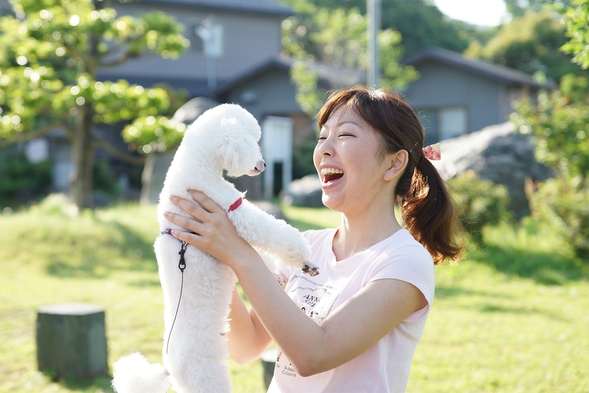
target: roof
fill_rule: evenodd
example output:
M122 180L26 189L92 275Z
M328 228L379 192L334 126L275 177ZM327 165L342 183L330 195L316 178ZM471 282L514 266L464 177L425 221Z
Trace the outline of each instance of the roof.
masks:
M297 60L283 55L270 58L251 68L231 79L224 82L217 88L210 92L210 96L218 96L226 93L232 90L246 82L253 80L271 70L276 69L288 72ZM366 82L366 72L354 70L349 70L342 67L335 67L328 64L318 62L314 62L310 67L310 69L317 72L320 79L333 86L350 86Z
M166 84L175 89L180 89L187 90L191 97L204 95L209 91L207 79L198 79L176 78L168 75L154 76L120 75L122 74L106 74L98 72L98 78L103 81L116 81L123 78L131 84L137 84L146 87L152 87L158 84Z
M428 61L435 61L446 64L450 66L465 70L492 79L500 81L507 84L516 85L523 85L535 88L549 88L554 87L554 83L550 82L544 83L537 82L532 76L516 70L493 63L481 60L467 58L458 53L444 49L435 47L429 47L412 54L403 59L402 64L411 65L417 67L421 63Z
M208 94L212 96L218 96L226 93L248 81L250 81L260 76L273 69L283 70L288 72L294 63L294 60L285 56L275 56L245 71L231 79L221 83L218 87Z
M138 3L184 6L205 9L231 11L273 15L285 17L295 15L294 11L288 7L271 0L137 0Z

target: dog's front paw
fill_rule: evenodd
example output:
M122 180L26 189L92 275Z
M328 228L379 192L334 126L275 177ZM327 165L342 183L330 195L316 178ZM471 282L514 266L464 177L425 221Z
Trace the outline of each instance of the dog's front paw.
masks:
M309 261L307 261L307 262L302 269L302 270L305 274L309 274L311 276L315 276L319 275L319 269L316 265Z

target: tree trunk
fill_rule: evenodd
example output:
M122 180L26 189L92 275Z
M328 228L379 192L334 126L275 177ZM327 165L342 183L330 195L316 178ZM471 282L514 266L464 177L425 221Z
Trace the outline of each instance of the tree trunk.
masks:
M92 129L93 124L91 110L89 107L83 106L79 108L81 112L76 120L76 128L73 139L71 142L72 152L72 160L73 168L70 179L70 191L73 198L74 202L80 210L93 207L91 190L93 182L93 164Z

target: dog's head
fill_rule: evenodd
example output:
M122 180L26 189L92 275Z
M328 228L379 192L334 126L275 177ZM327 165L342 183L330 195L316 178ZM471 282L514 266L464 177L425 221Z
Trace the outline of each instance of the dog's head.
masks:
M192 127L195 134L199 134L200 143L206 143L208 151L212 154L213 165L221 171L226 170L229 177L238 177L244 175L254 176L262 172L265 168L265 164L262 158L260 147L258 143L261 137L261 129L256 119L246 110L237 104L221 104L203 113L195 122Z

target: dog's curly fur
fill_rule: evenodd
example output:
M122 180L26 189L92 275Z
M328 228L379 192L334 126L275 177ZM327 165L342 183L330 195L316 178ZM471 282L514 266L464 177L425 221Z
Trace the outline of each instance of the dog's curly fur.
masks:
M232 293L236 278L232 270L196 247L188 246L185 254L186 266L183 279L178 266L181 242L170 235L162 234L157 237L154 245L164 297L165 313L164 317L165 327L163 357L164 366L150 364L138 353L120 359L114 366L113 386L118 393L165 393L168 386L168 377L177 393L222 393L232 391L227 364L228 353L224 336L229 328L227 319ZM263 161L258 143L262 132L256 120L249 112L235 104L222 104L203 113L188 129L168 171L160 197L158 212L160 230L181 229L163 217L165 211L186 214L168 200L171 194L190 199L189 190L200 190L226 210L240 236L261 252L288 265L304 268L310 254L309 245L296 229L266 213L246 200L235 211L228 210L242 195L232 184L223 178L223 170L231 177L256 174L263 170Z

